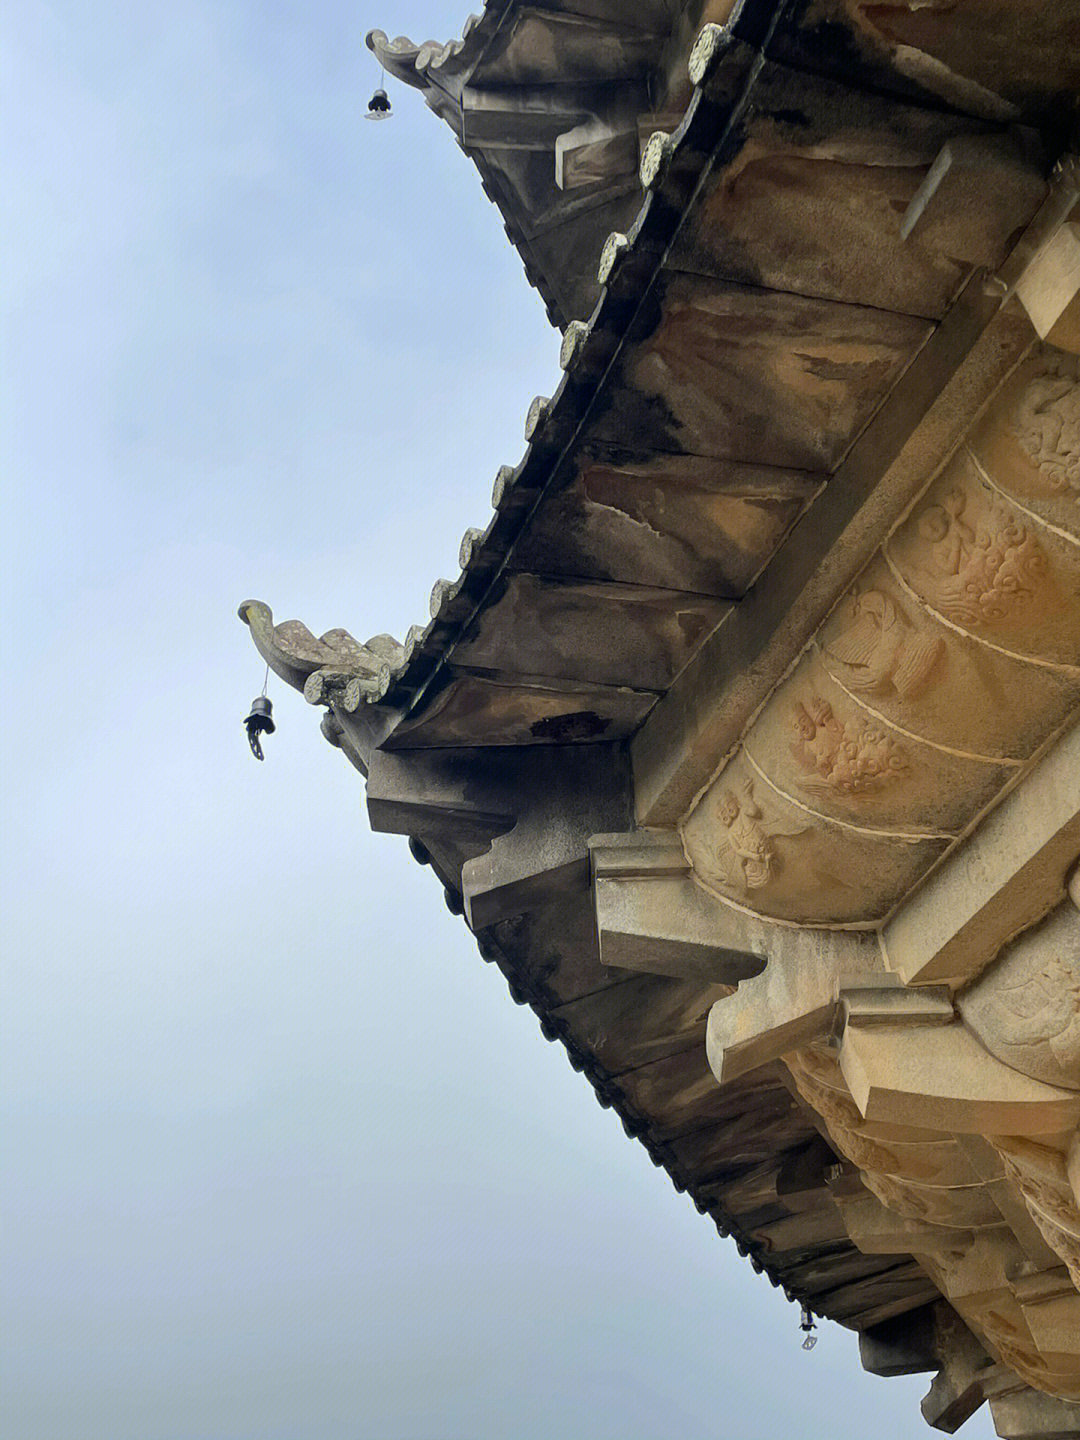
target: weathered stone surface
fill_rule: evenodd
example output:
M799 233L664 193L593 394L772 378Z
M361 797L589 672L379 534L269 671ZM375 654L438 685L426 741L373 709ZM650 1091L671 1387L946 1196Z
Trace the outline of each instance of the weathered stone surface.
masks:
M584 460L572 484L546 498L528 533L514 550L513 565L546 574L561 574L682 589L697 594L728 597L742 594L816 489L815 480L805 472L758 466L727 464L694 456L663 455L643 462L605 463L604 459Z
M1004 1440L1074 1440L1080 1432L1080 1403L1068 1403L1030 1389L1024 1389L991 1401L991 1411L997 1435Z
M630 687L640 690L663 690L724 613L724 606L707 598L654 587L555 579L529 574L508 576L501 597L490 602L454 652L457 665L512 680L521 675Z
M666 283L659 326L625 364L626 398L610 408L592 433L598 439L626 444L646 444L646 423L663 437L663 448L742 461L815 470L834 466L929 331L924 321L877 310L737 286L707 285L678 274ZM762 427L762 410L770 413L772 424Z
M568 329L558 388L530 410L523 461L500 472L491 522L465 532L459 576L435 586L431 620L404 646L255 622L282 675L327 709L323 731L367 777L372 824L407 835L510 988L650 1155L772 1280L818 1312L865 1331L936 1303L930 1341L884 1348L883 1369L935 1363L925 1418L948 1433L988 1399L1003 1435L1054 1434L1080 1393L1080 1064L1074 1038L1080 798L1080 534L1074 260L1080 171L1068 156L1049 173L1076 88L1075 0L1026 18L1003 0L893 8L851 0L637 9L596 0L586 15L498 1L448 47L374 42L392 72L419 86L474 160L551 312Z
M590 685L572 681L550 682L529 678L515 683L467 673L446 673L443 689L428 697L424 709L397 726L387 746L394 749L439 748L449 745L501 746L607 742L633 733L655 701L655 693L623 687Z

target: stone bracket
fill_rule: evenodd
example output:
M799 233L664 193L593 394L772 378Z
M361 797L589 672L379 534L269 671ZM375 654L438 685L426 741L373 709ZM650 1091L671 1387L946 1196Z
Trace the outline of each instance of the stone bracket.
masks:
M706 893L693 880L682 848L674 832L641 832L595 835L588 840L601 962L613 967L732 986L762 970L766 964L769 924L730 908Z
M372 831L432 837L444 833L486 843L514 826L518 807L514 794L515 766L504 761L489 762L484 773L483 752L446 749L409 751L376 751L370 756L367 789L367 808Z
M1042 917L1065 896L1067 875L1080 853L1080 724L1068 731L1039 763L883 928L883 946L888 966L907 984L968 981L990 962L1007 941Z
M1030 1079L995 1059L961 1022L945 1025L938 1023L845 1027L838 1062L860 1112L869 1122L908 1125L949 1133L1004 1134L1035 1134L1061 1132L1080 1122L1080 1094Z

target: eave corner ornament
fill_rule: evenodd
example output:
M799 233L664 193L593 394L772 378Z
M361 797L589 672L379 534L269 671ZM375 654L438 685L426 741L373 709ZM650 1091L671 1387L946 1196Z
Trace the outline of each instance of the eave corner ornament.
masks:
M331 629L318 638L301 621L291 620L275 625L270 607L258 600L247 600L238 608L239 617L249 626L256 648L274 673L301 692L310 704L335 705L352 714L366 704L378 704L385 696L395 673L403 666L405 649L389 635L377 635L362 645L342 628Z

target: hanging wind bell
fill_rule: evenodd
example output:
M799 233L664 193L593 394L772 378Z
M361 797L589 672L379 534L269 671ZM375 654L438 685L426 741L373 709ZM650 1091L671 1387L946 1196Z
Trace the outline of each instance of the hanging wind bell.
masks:
M818 1341L814 1331L817 1326L812 1313L808 1306L803 1305L801 1312L800 1329L804 1334L802 1348L807 1351L812 1350Z
M382 120L390 117L392 113L392 106L386 91L381 87L376 89L368 103L365 118L369 120Z
M380 85L374 92L368 103L365 118L369 120L383 120L389 118L392 114L392 106L388 94L384 87L385 79L385 71L380 66Z
M253 700L249 714L243 722L246 730L250 747L255 758L261 762L264 758L261 742L261 735L274 733L276 727L272 717L272 703L266 695L269 667L268 665L263 688L260 695Z

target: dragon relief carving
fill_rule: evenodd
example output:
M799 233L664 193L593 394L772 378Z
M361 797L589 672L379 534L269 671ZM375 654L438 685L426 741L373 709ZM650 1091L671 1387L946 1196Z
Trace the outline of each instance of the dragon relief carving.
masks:
M878 590L868 590L853 597L851 623L824 648L825 654L841 667L840 680L853 692L859 694L885 695L892 691L902 700L914 700L924 693L934 679L934 672L945 649L942 637L923 635L913 627L901 608L890 596Z
M941 503L930 504L919 516L916 529L925 546L923 559L918 568L933 602L947 618L960 625L993 627L1011 618L1017 610L1030 606L1038 594L1045 591L1049 577L1045 553L1026 525L999 505L989 505L975 513L965 490L956 488L948 492Z
M1067 495L1080 504L1080 358L1063 355L1046 356L1041 367L1031 379L1016 404L1012 420L1012 432L1053 493Z
M799 778L800 787L814 794L859 795L884 788L905 775L910 767L908 753L883 729L860 719L845 724L837 718L830 704L815 694L793 706L792 725L797 740L789 747L803 773Z

